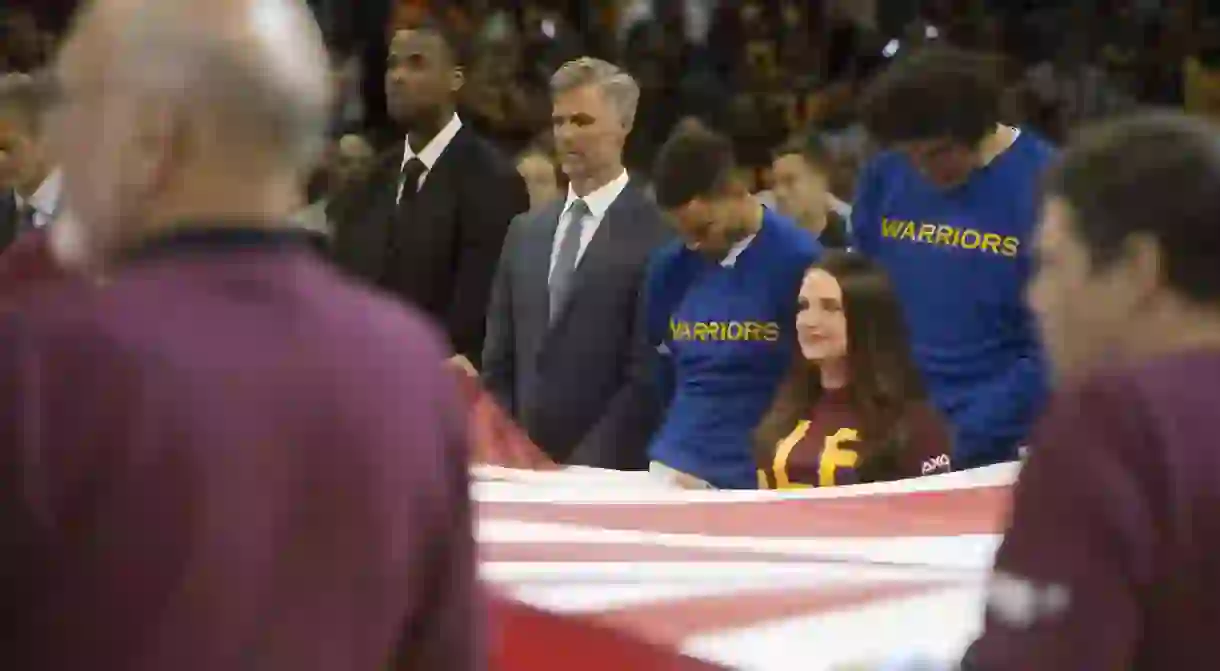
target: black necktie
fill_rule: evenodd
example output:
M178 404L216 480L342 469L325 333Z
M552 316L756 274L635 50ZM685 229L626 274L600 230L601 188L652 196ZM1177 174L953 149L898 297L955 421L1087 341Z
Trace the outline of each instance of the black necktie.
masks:
M412 201L418 193L420 179L428 170L426 165L418 157L413 157L404 164L400 176L400 188L398 201L399 205Z
M27 202L17 207L17 213L18 231L21 232L32 230L36 227L36 218L37 210Z

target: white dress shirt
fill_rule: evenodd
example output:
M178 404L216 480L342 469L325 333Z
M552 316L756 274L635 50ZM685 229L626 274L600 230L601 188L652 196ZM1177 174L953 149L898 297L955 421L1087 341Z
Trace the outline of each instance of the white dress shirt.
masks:
M721 266L727 268L733 268L741 254L748 248L755 238L757 234L752 234L735 243L729 250L725 256L720 262Z
M576 262L577 267L595 234L607 211L627 186L629 179L627 172L623 171L620 176L588 194L583 199L576 195L570 184L565 203L553 239L550 260L550 272L553 272L559 249L562 240L572 222L571 207L576 200L583 200L588 207L589 213L585 220L581 235Z
M62 177L62 171L57 168L47 176L28 200L15 193L16 203L19 210L25 207L27 203L34 209L34 228L41 228L52 222L59 213L61 197Z
M419 181L415 186L417 190L423 186L428 175L462 127L462 123L456 112L449 121L422 149L418 154L414 152L408 140L405 144L404 156L400 168L400 173L412 158L417 158L424 164L426 171L420 176ZM402 196L402 189L406 186L400 183L396 201L400 203Z

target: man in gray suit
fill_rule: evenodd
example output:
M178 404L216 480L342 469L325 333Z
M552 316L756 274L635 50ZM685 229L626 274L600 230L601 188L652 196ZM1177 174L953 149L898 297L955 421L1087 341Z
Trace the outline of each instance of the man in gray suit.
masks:
M622 150L633 123L640 90L630 75L608 62L584 57L563 65L551 79L554 135L562 167L571 182L566 198L515 218L508 233L493 286L483 358L482 381L544 451L557 462L620 469L647 469L646 445L663 411L649 379L652 355L644 331L641 288L651 253L671 237L661 213L623 168Z

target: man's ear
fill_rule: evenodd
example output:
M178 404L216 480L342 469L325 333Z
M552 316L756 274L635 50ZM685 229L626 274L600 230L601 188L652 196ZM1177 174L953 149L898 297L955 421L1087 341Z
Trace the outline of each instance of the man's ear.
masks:
M1123 244L1124 264L1131 291L1139 298L1151 297L1164 283L1161 245L1154 237L1144 234L1133 234Z
M458 93L464 85L465 81L464 67L459 66L452 69L450 85L451 92Z

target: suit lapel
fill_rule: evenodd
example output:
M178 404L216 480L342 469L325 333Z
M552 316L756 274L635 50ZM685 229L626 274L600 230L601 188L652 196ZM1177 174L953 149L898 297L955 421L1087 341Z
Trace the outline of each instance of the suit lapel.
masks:
M371 281L376 281L381 275L384 268L391 230L397 215L395 200L399 167L404 149L403 143L398 143L380 157L379 163L362 181L332 200L326 214L335 223L333 255L340 265Z
M550 301L549 278L551 254L554 238L563 209L564 201L558 200L538 211L537 222L532 234L535 238L525 248L530 255L524 260L526 264L525 271L528 285L527 294L537 296L537 301L541 308L541 314L549 323Z
M15 194L11 191L0 195L0 251L5 248L14 241L17 236L18 220L16 206Z

